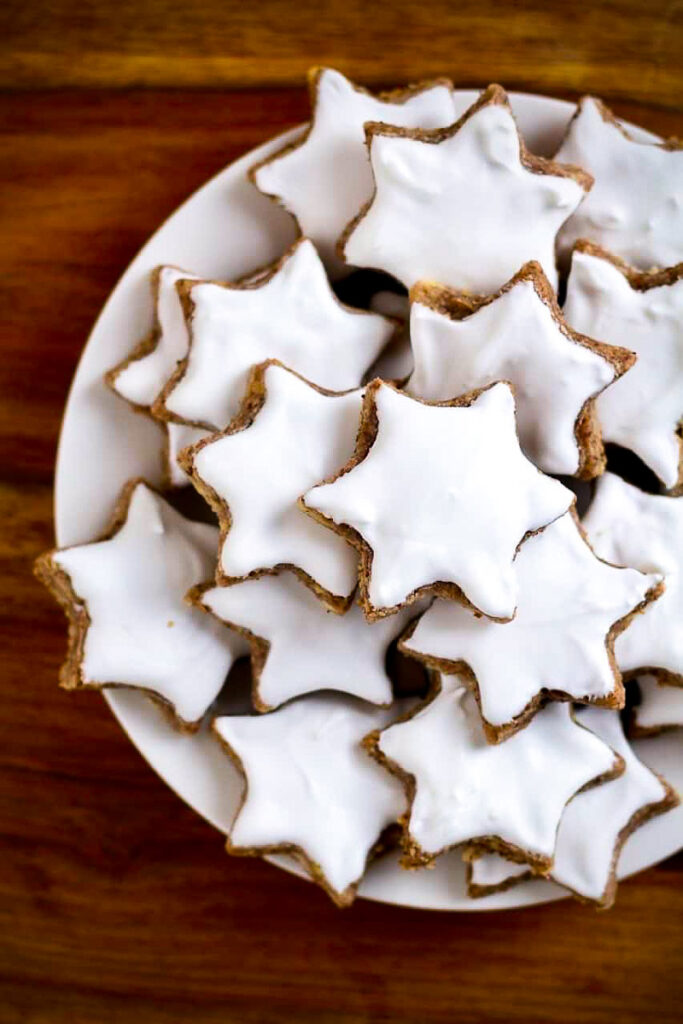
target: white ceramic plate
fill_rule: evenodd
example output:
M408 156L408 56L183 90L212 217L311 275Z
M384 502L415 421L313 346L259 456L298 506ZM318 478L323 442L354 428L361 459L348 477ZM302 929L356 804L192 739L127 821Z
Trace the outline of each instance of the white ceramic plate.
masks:
M149 271L160 263L174 264L200 275L215 278L234 278L278 257L295 236L290 218L273 203L258 194L245 177L246 168L298 133L298 128L246 155L208 182L167 220L133 260L104 307L81 358L66 407L57 462L55 506L57 542L62 546L93 540L107 525L115 499L124 481L137 474L158 483L160 432L150 420L134 413L104 386L102 374L125 356L150 327L152 311L149 293ZM232 764L206 732L187 737L174 731L152 703L133 691L116 690L106 694L109 705L134 744L165 782L206 820L226 833L238 803L240 783ZM565 893L551 883L537 880L481 900L467 900L464 889L465 873L458 852L440 858L435 871L403 872L392 857L373 864L359 891L364 897L402 905L444 910L480 910L528 905L562 897ZM542 155L552 155L574 108L566 102L524 94L512 94L511 101L529 148ZM623 877L664 859L683 845L683 811L683 806L646 824L626 843L619 870ZM679 789L683 789L679 735L671 734L637 743L639 755ZM456 97L460 114L477 98L475 91L458 91ZM301 873L288 858L278 857L276 863ZM633 129L644 141L654 138L639 129Z

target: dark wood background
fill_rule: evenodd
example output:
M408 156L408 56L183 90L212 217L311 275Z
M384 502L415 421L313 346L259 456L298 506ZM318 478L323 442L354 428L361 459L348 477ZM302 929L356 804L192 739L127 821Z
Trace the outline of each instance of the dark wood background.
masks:
M661 134L682 133L683 6L664 0L567 0L488 4L463 0L397 0L385 3L204 0L202 4L163 0L76 3L72 0L10 0L0 11L0 84L2 357L0 361L0 637L0 1021L37 1024L209 1022L541 1022L679 1020L683 996L681 858L674 859L622 886L615 909L602 915L569 902L507 913L448 915L389 908L361 901L349 911L337 912L318 889L259 862L226 859L219 837L172 794L143 763L97 695L66 696L55 688L65 635L61 615L29 574L33 556L52 543L51 492L56 441L67 388L94 317L129 260L160 221L195 187L242 152L307 115L303 76L311 63L329 63L370 84L391 84L441 72L463 86L503 85L574 97L587 90L602 95L618 112Z

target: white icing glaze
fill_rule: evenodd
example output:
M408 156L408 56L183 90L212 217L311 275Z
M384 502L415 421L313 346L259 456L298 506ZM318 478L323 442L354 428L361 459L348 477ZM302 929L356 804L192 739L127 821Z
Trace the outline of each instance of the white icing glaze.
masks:
M674 726L683 728L683 686L669 685L648 674L638 677L638 684L641 695L641 703L634 708L634 719L636 727L649 730L655 730Z
M674 674L683 675L683 518L683 499L646 494L612 474L606 473L598 482L595 497L583 521L590 541L598 555L615 564L631 566L645 572L655 572L664 574L665 592L646 609L616 641L615 653L620 669L625 672L645 668L664 669Z
M356 529L374 552L368 598L377 609L402 603L415 589L441 581L457 583L474 606L489 615L509 619L514 613L518 593L513 562L516 549L527 531L538 530L565 512L574 498L559 482L544 477L522 455L515 432L514 401L509 386L499 383L481 394L469 407L428 406L382 383L374 394L379 424L377 436L366 458L332 483L315 487L304 496L305 503L339 524L344 523Z
M357 89L337 71L324 69L318 78L312 126L304 142L263 164L255 173L255 182L261 191L277 197L296 218L303 233L314 241L331 272L337 274L343 267L335 253L335 243L347 224L372 196L373 182L365 144L364 123L378 121L406 127L431 129L449 125L456 117L451 90L445 85L437 85L415 93L402 103L386 102Z
M522 280L492 302L462 320L454 320L418 302L412 304L410 329L415 360L415 370L408 384L409 393L430 401L446 400L500 380L509 380L515 391L517 418L520 441L525 454L546 473L571 475L579 469L579 452L575 434L575 424L585 402L613 380L615 368L601 356L573 340L562 329L529 280Z
M422 278L481 294L497 291L527 260L538 260L554 287L557 283L554 249L556 231L584 197L583 189L574 179L529 171L521 162L519 136L511 112L504 106L492 104L480 108L450 137L436 143L379 134L372 136L370 156L377 189L372 204L345 242L345 259L353 264L378 268L391 273L409 287Z
M175 487L181 487L190 483L187 475L177 462L177 456L183 449L197 443L209 434L206 430L188 425L169 421L164 425L167 433L167 464L171 485Z
M554 864L550 878L588 900L600 901L604 898L612 873L614 852L621 832L638 811L665 798L666 790L657 777L636 756L624 735L618 712L597 708L585 708L577 715L578 721L622 756L626 764L623 774L617 778L578 794L566 807L558 830ZM509 878L519 876L519 866L495 855L486 854L472 863L472 882L482 885L498 885Z
M187 355L189 341L184 315L176 285L181 280L199 280L194 276L172 265L159 268L157 282L155 316L156 345L148 354L130 363L115 377L114 388L122 397L135 404L145 407L151 406L176 368L176 363Z
M398 712L373 708L336 693L304 697L269 714L252 717L225 717L215 720L215 729L240 758L247 780L247 797L231 829L231 845L250 849L290 843L303 849L310 859L319 866L331 888L340 895L363 875L368 854L384 828L396 820L405 809L405 795L399 782L372 760L359 743L368 732L384 726Z
M166 397L166 408L186 421L222 429L238 411L252 366L271 358L279 360L319 386L335 391L356 387L393 333L393 323L380 315L342 307L331 290L322 264L311 241L303 240L292 246L277 273L258 287L225 286L211 282L194 285L191 293L194 309L191 320L192 338L186 372Z
M567 321L576 329L599 340L614 344L622 344L637 353L637 363L598 398L597 410L604 438L633 451L655 472L668 488L676 485L679 471L679 440L675 432L683 416L683 278L674 284L640 291L631 287L626 277L608 260L578 251L573 255L564 310Z
M369 305L373 311L399 319L402 325L382 353L370 372L372 377L379 377L385 380L401 381L410 375L414 367L409 328L409 303L407 295L402 295L389 291L380 291L374 295Z
M96 685L121 684L148 689L162 696L174 707L180 718L189 723L198 721L216 697L235 658L247 652L246 640L183 602L188 588L212 575L218 534L215 527L186 520L144 484L138 484L131 498L126 521L112 539L58 551L53 560L69 575L74 591L87 607L91 622L86 635L82 668L85 681Z
M331 474L353 454L362 400L361 390L333 396L323 394L279 365L270 365L265 372L266 401L249 427L236 433L218 437L198 452L193 463L199 476L228 504L232 523L220 553L220 566L227 576L240 577L257 570L292 564L300 568L333 595L350 595L357 583L357 554L341 537L333 536L297 506L298 497L315 482Z
M416 779L416 789L408 826L410 835L425 854L435 854L460 843L482 837L496 837L531 855L548 859L553 855L557 826L566 803L580 787L614 767L613 751L591 733L573 723L568 704L551 703L539 713L527 727L500 744L490 746L485 739L475 699L455 676L443 676L440 693L411 719L391 726L380 735L380 750L397 765Z
M668 151L656 144L636 142L625 136L616 125L604 120L596 103L591 97L580 102L578 115L570 124L569 131L554 159L583 167L595 177L595 184L585 200L561 230L557 243L565 255L578 238L587 238L599 243L635 266L646 269L656 266L668 267L683 260L683 150Z
M216 587L203 594L202 603L224 621L249 630L254 635L268 641L269 648L258 684L259 697L270 709L301 695L319 690L341 691L377 704L390 704L392 700L391 683L385 668L386 651L389 645L416 612L413 607L397 616L383 619L371 624L366 621L360 608L355 602L343 616L330 612L318 598L291 573L283 572L276 576L265 576L226 587Z
M406 650L454 662L460 660L468 664L478 680L482 716L497 728L511 722L543 688L561 691L577 700L604 699L615 692L616 682L607 652L606 637L613 625L637 606L660 577L644 575L632 569L616 568L599 560L584 541L571 514L567 513L540 533L527 539L514 562L520 592L515 619L502 624L474 615L459 603L438 599L421 618L412 637L404 642Z

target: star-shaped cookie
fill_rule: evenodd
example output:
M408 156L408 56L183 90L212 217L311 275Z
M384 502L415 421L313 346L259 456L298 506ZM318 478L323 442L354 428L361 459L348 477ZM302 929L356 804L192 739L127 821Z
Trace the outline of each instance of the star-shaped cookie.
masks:
M436 676L436 693L403 720L368 738L367 745L387 768L404 781L410 798L410 809L405 824L404 844L407 864L430 864L439 854L463 842L474 841L477 847L509 854L512 859L530 864L535 870L546 871L552 866L557 826L567 802L586 784L620 771L624 766L608 745L574 722L568 704L551 703L540 712L527 727L499 745L489 745L484 735L475 698L457 676Z
M411 291L410 333L416 367L405 389L412 395L430 401L445 400L503 379L511 382L516 394L519 437L523 451L543 472L591 478L604 469L604 455L594 409L596 396L635 361L630 351L602 344L569 329L539 263L526 264L498 293L480 302L469 301L463 307L463 297L437 285L419 284Z
M133 481L123 489L110 531L97 542L50 552L38 559L36 573L63 606L70 619L69 651L60 675L64 688L127 686L146 691L173 711L179 725L194 728L217 696L235 659L249 651L245 639L183 602L188 589L213 571L218 532L215 527L186 520L142 481Z
M241 415L224 431L181 453L180 463L217 514L222 529L217 581L223 583L283 567L290 567L328 603L338 609L348 604L357 582L357 557L349 545L316 524L297 504L300 495L352 455L362 403L362 390L338 394L322 391L280 364L270 361L254 369Z
M245 781L243 800L232 827L226 847L230 853L254 855L282 852L293 855L340 906L351 904L372 853L384 829L395 822L405 809L406 801L402 785L373 761L361 744L363 737L373 729L382 728L398 711L374 708L338 693L306 696L266 715L216 718L213 728L239 767Z
M374 197L347 227L338 248L348 263L388 271L409 288L421 279L480 294L498 291L528 260L539 261L552 285L556 288L555 237L561 225L576 209L593 181L584 171L534 156L525 149L503 88L491 85L457 123L447 128L428 132L372 123L365 125L375 186Z
M599 243L634 266L647 270L653 267L669 267L683 260L683 146L678 140L656 143L635 141L601 101L591 97L583 97L554 159L580 165L593 175L595 182L589 195L560 231L558 243L562 255L567 256L576 239L583 238Z
M559 825L554 863L549 877L582 899L604 908L613 904L617 886L616 871L621 850L628 837L647 821L677 805L679 801L671 787L638 759L625 737L618 713L609 709L585 708L577 714L577 721L623 758L625 769L619 777L580 792L566 806ZM471 862L469 888L472 895L486 895L523 879L521 867L495 854L487 853Z
M214 430L223 429L238 412L252 366L275 358L321 387L339 391L356 387L393 334L395 322L381 315L345 306L335 297L313 244L305 238L294 244L269 273L245 284L193 283L180 285L190 329L190 348L154 406L155 415Z
M575 516L571 511L526 541L514 563L520 592L515 618L506 624L475 616L458 602L437 599L400 643L400 649L433 667L461 675L476 689L487 738L495 743L526 725L551 694L553 698L623 707L624 691L613 653L615 641L636 614L660 591L660 577L610 565L597 558L582 536Z
M196 589L194 601L247 638L251 647L253 682L253 704L261 711L269 711L291 699L319 690L335 690L387 707L392 702L392 687L385 665L387 649L417 609L404 610L396 619L389 618L370 624L356 602L342 615L331 612L294 574L284 571L275 575L267 575L229 586Z
M123 361L105 374L105 381L114 391L137 409L148 413L180 361L187 356L189 337L177 285L182 280L199 280L195 276L174 266L159 266L151 275L154 309L152 330ZM188 479L176 462L177 453L183 447L200 439L206 432L177 424L159 423L166 435L163 450L163 468L166 483L174 487L186 486Z
M374 96L352 83L337 71L324 68L313 68L309 73L312 113L311 125L305 134L251 169L250 177L259 190L278 200L297 220L301 233L313 240L332 274L336 276L345 269L335 253L335 245L343 229L372 195L373 181L365 147L364 123L374 121L412 128L433 129L451 124L456 116L451 83L444 79Z
M669 729L683 728L683 684L676 685L659 679L651 674L645 674L637 677L637 682L640 693L640 702L633 708L629 733L635 737L653 735Z
M576 329L608 343L627 344L637 355L637 362L627 374L604 391L598 398L596 407L604 439L631 450L671 489L683 485L683 265L660 272L639 273L590 243L580 242L573 254L564 309L567 321Z
M583 521L588 538L597 554L611 563L632 567L643 571L663 574L665 589L660 598L644 611L616 641L614 651L618 666L625 674L650 671L662 678L675 682L683 682L683 517L683 497L658 496L645 493L609 472L599 480L594 499Z
M334 479L309 490L303 497L304 508L358 547L361 554L360 594L369 619L394 612L401 605L428 591L466 600L483 614L507 620L513 616L518 596L513 557L528 533L537 531L566 512L574 497L558 482L544 476L522 455L515 430L514 398L505 382L451 403L428 404L405 395L378 379L367 386L356 454Z

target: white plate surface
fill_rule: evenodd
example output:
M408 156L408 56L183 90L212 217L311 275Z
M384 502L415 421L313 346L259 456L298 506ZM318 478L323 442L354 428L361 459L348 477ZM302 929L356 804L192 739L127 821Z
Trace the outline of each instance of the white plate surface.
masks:
M297 134L298 128L248 154L222 171L191 197L159 228L126 270L100 314L79 363L65 411L58 454L55 490L56 541L62 546L93 540L106 527L120 486L132 476L142 475L155 484L159 481L159 430L150 420L134 413L105 387L102 374L122 359L150 327L152 312L149 289L149 272L160 263L175 264L204 277L234 278L280 256L295 235L290 217L248 184L245 174L248 167ZM106 694L109 705L133 743L164 781L208 822L227 833L238 802L241 783L232 765L206 731L187 737L174 731L152 703L133 691L116 690ZM360 889L361 896L386 902L429 909L468 911L518 907L560 898L567 894L552 883L537 880L481 900L468 900L464 890L464 869L458 851L440 858L435 871L403 872L392 857L374 863ZM511 94L511 102L530 150L546 156L554 151L574 108L567 102L524 94ZM683 846L683 806L646 824L626 843L620 865L621 877L645 869ZM683 779L680 736L674 733L636 743L640 757L682 791ZM458 115L476 99L477 91L457 91ZM287 857L271 858L283 867L302 873ZM645 141L654 137L637 128L633 131Z

